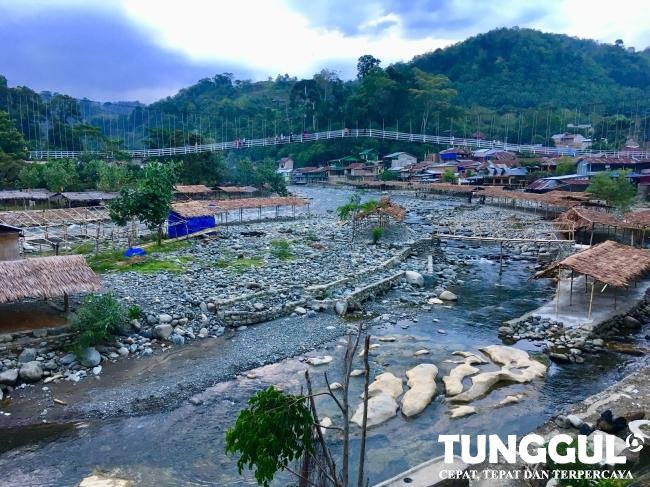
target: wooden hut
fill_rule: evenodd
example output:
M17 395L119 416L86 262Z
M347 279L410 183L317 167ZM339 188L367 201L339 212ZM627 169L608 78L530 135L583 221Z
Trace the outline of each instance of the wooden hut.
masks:
M20 255L20 238L23 234L20 228L0 223L0 261L13 260L18 259Z
M0 261L0 278L4 284L0 288L0 303L7 303L27 298L51 298L63 296L67 307L67 296L74 293L98 291L101 287L101 283L99 279L86 262L84 257L80 255L69 255L65 256L54 256L5 261Z

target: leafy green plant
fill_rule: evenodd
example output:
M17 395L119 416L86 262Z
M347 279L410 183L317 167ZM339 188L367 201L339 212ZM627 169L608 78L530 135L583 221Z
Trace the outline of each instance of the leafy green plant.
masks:
M455 173L452 169L445 169L442 174L441 178L442 182L447 183L453 183L453 184L457 183L458 179Z
M241 273L253 268L260 267L264 265L263 259L259 257L250 257L234 258L230 256L225 256L216 262L216 267L223 269L228 269L236 273Z
M382 227L377 226L372 229L372 244L377 245L379 241L382 237L384 233L384 228Z
M299 458L305 453L313 451L312 430L314 419L306 396L287 394L271 386L253 395L248 402L248 407L240 412L233 427L226 431L226 452L232 454L239 453L241 457L236 461L240 475L244 468L254 469L255 478L259 484L268 487L277 471L285 470L291 462Z
M128 312L112 292L103 294L92 294L86 297L79 308L70 320L72 327L78 334L74 349L77 354L87 347L107 342L122 332L128 323Z
M631 171L619 171L615 173L607 171L598 173L592 178L591 182L586 191L598 198L604 200L609 204L622 211L629 209L636 195L636 187L626 178Z
M270 242L271 248L271 254L275 257L281 260L289 260L293 258L293 254L291 250L291 244L286 240L274 240Z
M133 304L135 305L130 305L127 310L127 314L129 319L139 319L142 315L142 310L139 305Z

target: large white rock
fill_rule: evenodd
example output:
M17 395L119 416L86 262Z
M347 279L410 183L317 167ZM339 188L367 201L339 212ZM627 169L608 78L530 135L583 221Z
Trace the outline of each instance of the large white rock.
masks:
M445 393L447 397L458 395L463 392L463 385L462 383L464 378L478 373L481 370L465 363L460 365L459 365L450 371L449 375L443 377L443 382L445 386Z
M98 474L93 474L87 477L82 480L78 487L129 487L134 484L129 480L112 477L106 475L101 473L96 473Z
M502 382L526 383L544 376L546 372L546 365L530 358L527 352L507 346L493 345L481 349L493 362L502 365L501 370L497 371L480 373L472 378L472 385L469 390L450 398L451 402L470 402L488 394L497 383Z
M368 392L369 398L383 393L387 394L395 399L403 393L403 381L390 372L386 372L376 376L375 380L369 385Z
M465 405L464 406L460 406L455 408L451 410L451 418L458 418L477 413L474 407Z
M404 275L405 278L408 283L413 285L420 286L420 287L424 286L424 279L423 275L418 272L414 271L406 271Z
M336 302L335 306L335 310L338 315L342 316L346 314L348 308L348 304L346 300L340 300Z
M402 399L402 413L407 417L413 416L423 411L433 398L436 392L436 386L435 379L438 373L438 368L432 364L420 364L406 372L408 379L408 385L410 388L404 395Z
M443 291L443 292L439 294L438 298L444 301L455 301L458 299L457 295L450 291L446 290Z
M395 416L398 408L398 405L395 398L386 393L380 393L368 399L367 426L370 427L380 424ZM358 406L354 414L350 420L361 427L363 423L363 401Z
M173 332L173 327L169 324L159 324L154 327L153 334L156 338L165 339L165 340L169 338Z
M19 370L19 375L22 380L26 382L36 382L42 378L43 371L38 361L30 361L22 365Z
M327 356L317 357L311 357L306 360L307 363L313 366L323 365L332 362L333 358L332 356L326 355Z

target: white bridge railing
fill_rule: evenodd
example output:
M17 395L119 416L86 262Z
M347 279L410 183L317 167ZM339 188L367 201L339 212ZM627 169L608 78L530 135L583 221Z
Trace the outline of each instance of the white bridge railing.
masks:
M338 130L300 134L291 136L278 136L254 139L244 139L226 142L154 149L130 150L124 151L134 158L160 157L250 148L255 147L274 146L292 143L303 143L327 139L363 137L412 142L464 147L476 149L498 149L527 154L557 156L557 155L586 156L632 157L649 158L650 152L644 151L599 151L588 149L584 150L526 144L513 144L497 141L419 134L373 129L344 129ZM30 159L43 159L72 158L84 155L107 155L107 152L89 151L34 150L29 152Z

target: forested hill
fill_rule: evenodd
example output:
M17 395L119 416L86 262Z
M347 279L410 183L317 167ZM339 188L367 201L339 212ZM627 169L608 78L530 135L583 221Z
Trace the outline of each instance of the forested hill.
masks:
M413 65L429 73L443 74L450 78L458 92L457 102L467 105L477 105L495 108L513 107L518 108L547 105L570 107L606 104L612 109L624 103L635 104L638 99L647 100L650 93L650 50L636 52L620 43L604 44L558 34L551 34L529 29L503 28L472 37L462 42L418 56L412 61Z

